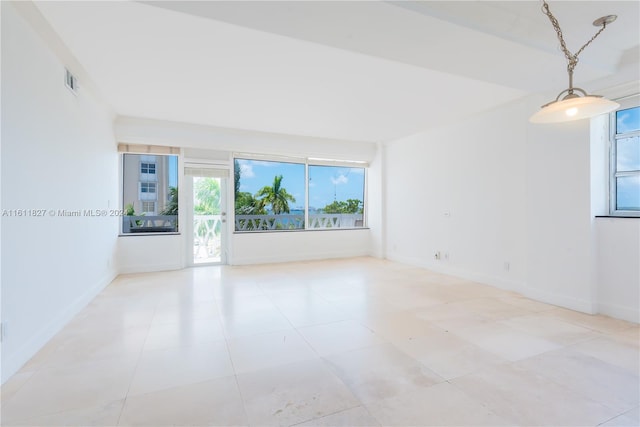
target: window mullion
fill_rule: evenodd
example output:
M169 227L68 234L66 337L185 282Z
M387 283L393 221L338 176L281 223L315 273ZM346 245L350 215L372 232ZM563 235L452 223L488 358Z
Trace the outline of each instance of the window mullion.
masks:
M615 175L616 179L618 177L635 176L640 174L640 170L634 170L630 171L616 171Z
M305 188L304 186L305 194L305 199L304 220L304 230L309 229L309 166L307 161L305 161Z

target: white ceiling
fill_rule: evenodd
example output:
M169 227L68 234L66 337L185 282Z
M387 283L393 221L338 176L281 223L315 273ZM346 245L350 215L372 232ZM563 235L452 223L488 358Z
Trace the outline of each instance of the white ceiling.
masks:
M118 114L123 115L242 129L363 141L384 141L405 136L482 111L534 92L558 92L567 86L566 65L549 21L540 11L540 1L484 2L453 1L449 2L308 1L288 2L262 1L165 1L161 2L36 2L38 8ZM581 55L575 84L590 90L584 83L609 78L631 61L637 68L640 20L640 1L553 2L549 4L562 26L569 48L574 52L598 30L590 22L603 15L616 14L620 17Z

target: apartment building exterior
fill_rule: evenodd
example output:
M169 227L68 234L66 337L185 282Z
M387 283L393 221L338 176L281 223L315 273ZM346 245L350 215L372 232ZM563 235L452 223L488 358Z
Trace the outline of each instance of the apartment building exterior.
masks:
M169 189L171 185L170 178L170 162L176 157L155 155L124 154L122 163L123 173L123 208L132 205L136 215L157 215L164 210L170 199Z

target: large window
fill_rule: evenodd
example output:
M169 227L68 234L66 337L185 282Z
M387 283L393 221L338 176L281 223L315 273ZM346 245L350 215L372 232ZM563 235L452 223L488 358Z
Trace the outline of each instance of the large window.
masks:
M309 228L351 228L363 226L365 172L364 168L316 165L308 165L309 179Z
M612 114L611 163L610 197L611 201L611 215L640 216L640 106L624 106Z
M234 162L235 214L235 230L245 232L299 230L304 229L340 229L364 227L365 199L364 201L366 168L331 163L317 164L304 159L288 161L258 160L247 158L236 158Z
M305 184L305 165L300 163L269 161L246 159L236 159L234 163L235 211L235 231L295 230L304 228L306 191Z
M131 154L125 152L122 156L123 186L122 190L124 215L122 221L122 234L140 233L178 232L178 156L168 155Z

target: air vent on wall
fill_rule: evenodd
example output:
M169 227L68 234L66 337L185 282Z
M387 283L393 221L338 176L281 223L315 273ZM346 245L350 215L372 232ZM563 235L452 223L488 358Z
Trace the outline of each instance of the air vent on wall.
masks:
M69 89L73 92L71 93L77 94L78 86L78 81L76 77L67 69L65 69L65 83L68 89Z

